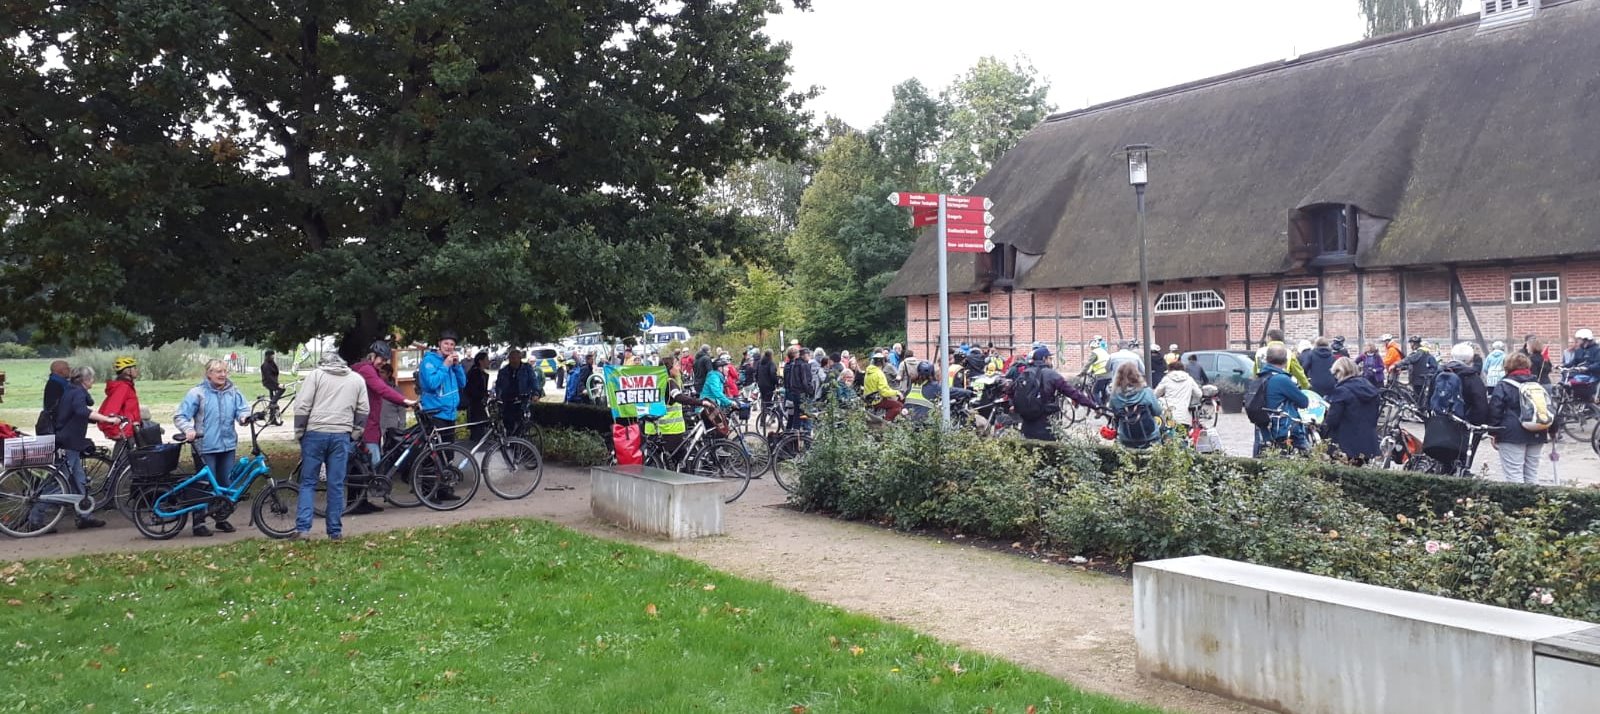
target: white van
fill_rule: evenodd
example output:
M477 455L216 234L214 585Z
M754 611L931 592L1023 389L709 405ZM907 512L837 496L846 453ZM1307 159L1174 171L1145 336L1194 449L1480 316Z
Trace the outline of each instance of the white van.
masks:
M646 333L644 342L646 353L656 353L672 342L689 343L691 336L686 328L675 326L654 326Z

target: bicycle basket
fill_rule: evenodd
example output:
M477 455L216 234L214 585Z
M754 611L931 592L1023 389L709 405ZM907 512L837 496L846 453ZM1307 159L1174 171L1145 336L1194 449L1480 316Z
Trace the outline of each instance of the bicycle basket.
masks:
M136 449L129 453L129 466L131 475L138 481L162 480L177 469L182 451L182 444L166 444L158 446Z
M56 454L55 436L51 435L12 438L4 441L2 461L5 469L45 467L54 463Z

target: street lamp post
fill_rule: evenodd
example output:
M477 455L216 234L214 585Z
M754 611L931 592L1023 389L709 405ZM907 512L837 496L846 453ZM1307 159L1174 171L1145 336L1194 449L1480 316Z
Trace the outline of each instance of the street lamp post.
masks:
M1154 345L1148 285L1146 253L1145 216L1145 193L1148 182L1148 173L1149 157L1152 147L1145 144L1126 145L1124 152L1127 158L1130 185L1135 188L1137 205L1137 224L1139 240L1139 289L1141 324L1143 346L1140 351L1140 360L1147 360L1144 350L1148 350Z

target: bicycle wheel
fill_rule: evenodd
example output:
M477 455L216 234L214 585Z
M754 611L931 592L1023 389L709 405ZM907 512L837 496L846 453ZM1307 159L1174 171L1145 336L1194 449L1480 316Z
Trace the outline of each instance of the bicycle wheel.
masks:
M298 486L285 482L278 482L274 479L269 481L267 487L260 490L255 496L252 507L252 519L259 530L270 538L283 539L292 536L296 529L296 524L298 501Z
M1596 414L1600 408L1592 404L1569 402L1569 406L1563 409L1561 416L1563 431L1570 437L1579 442L1590 440L1596 430L1596 426L1600 421L1600 414Z
M690 458L691 472L704 477L724 480L724 503L732 503L744 494L749 484L751 466L743 448L732 440L719 438L710 441L700 447Z
M1591 446L1596 455L1600 457L1600 428L1596 428L1591 438Z
M771 461L771 448L770 443L765 436L754 431L746 431L738 434L738 442L744 449L751 462L751 478L759 478L770 469Z
M537 488L542 479L543 466L541 452L531 441L517 437L510 437L482 457L480 465L483 479L491 492L503 499L514 500L526 497Z
M154 508L155 501L172 487L170 483L148 485L140 484L132 488L131 501L132 521L141 534L148 538L156 540L164 540L172 538L182 532L189 517L187 512L171 518L162 517L156 514Z
M65 476L53 467L9 469L0 473L0 531L10 536L22 538L40 535L54 528L68 509L60 504L39 504L38 499L43 495L69 492L68 482Z
M530 422L522 431L522 437L542 451L544 444L544 432L541 426Z
M100 511L114 506L111 489L113 462L109 456L100 450L85 454L80 458L85 474L86 493L93 497L95 502L95 511Z
M772 448L770 456L771 462L769 467L777 484L787 492L793 493L798 483L798 472L800 461L808 452L812 444L812 436L804 433L794 433L785 436Z
M411 470L411 480L414 493L422 504L433 510L446 511L455 510L465 505L475 494L480 484L481 471L467 448L453 443L429 447L419 454Z
M313 508L316 517L322 518L327 516L327 476L326 463L318 468L318 480L314 491ZM347 486L345 502L340 515L348 515L363 497L362 489L352 489ZM285 483L292 486L298 491L304 460L296 462L294 469ZM347 485L351 475L346 473ZM358 456L365 457L365 452L360 452ZM358 455L353 452L352 457Z

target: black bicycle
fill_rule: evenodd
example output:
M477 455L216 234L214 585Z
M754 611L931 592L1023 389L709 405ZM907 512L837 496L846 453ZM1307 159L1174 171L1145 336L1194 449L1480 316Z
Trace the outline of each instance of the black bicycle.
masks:
M645 466L688 473L721 480L725 483L724 492L724 503L733 503L748 489L752 466L745 448L738 442L722 435L702 417L695 420L695 425L676 448L671 447L658 429L644 435L642 445ZM643 415L639 420L648 425L655 425L664 417Z
M392 429L385 433L386 445L381 451L378 463L374 465L360 440L356 438L352 443L346 471L346 497L342 513L348 513L363 500L379 498L396 507L407 508L425 505L434 510L453 510L461 507L475 495L480 479L481 471L470 449L460 443L446 442L418 406L413 406L416 424L406 429ZM318 473L318 483L315 488L314 509L319 516L326 515L327 479L325 465ZM303 466L303 461L296 463L290 479L298 488Z

